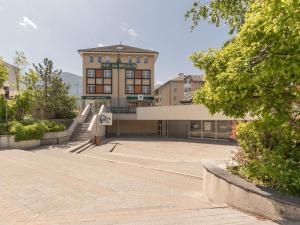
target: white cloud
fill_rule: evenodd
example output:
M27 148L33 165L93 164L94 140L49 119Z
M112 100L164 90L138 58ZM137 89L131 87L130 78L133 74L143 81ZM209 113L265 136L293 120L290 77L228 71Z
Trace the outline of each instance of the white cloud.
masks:
M123 22L121 24L121 30L127 33L132 40L134 40L138 37L138 33L134 30L136 29L131 28L127 23Z
M133 40L137 38L138 34L136 32L133 28L129 28L131 29L127 29L129 30L127 31L129 36L130 36L131 40L132 38Z
M19 25L24 27L26 28L30 26L34 29L37 30L37 25L27 17L25 15L23 18L23 21L19 22Z
M99 47L104 47L104 45L100 43L96 45Z

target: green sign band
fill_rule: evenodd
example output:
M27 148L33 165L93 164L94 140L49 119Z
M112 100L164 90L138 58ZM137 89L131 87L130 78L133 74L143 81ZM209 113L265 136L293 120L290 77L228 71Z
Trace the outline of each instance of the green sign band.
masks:
M103 99L104 100L111 99L111 96L82 96L82 99Z
M102 69L136 69L137 65L134 63L102 63L101 66Z

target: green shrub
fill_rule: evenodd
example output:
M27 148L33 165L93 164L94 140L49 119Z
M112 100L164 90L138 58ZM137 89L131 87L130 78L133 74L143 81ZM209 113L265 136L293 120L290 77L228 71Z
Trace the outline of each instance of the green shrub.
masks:
M72 119L76 117L77 115L77 113L73 111L69 111L71 112L61 113L57 113L56 117L60 119Z
M10 130L11 134L14 134L15 136L15 141L30 140L37 139L41 139L43 136L47 128L46 127L43 123L36 123L28 125L23 125L22 123L14 121L11 126Z
M28 120L20 122L16 121L12 121L9 126L9 133L15 135L15 141L30 140L37 139L41 139L45 133L46 132L51 132L62 131L66 129L66 127L62 124L57 123L53 121L50 121L46 120L40 121L32 120L28 119Z
M240 123L237 128L237 137L241 146L235 157L236 160L239 164L236 171L239 175L258 184L271 187L279 191L288 193L288 194L300 196L300 134L298 129L293 127L287 122L267 120L261 120L243 123Z
M62 131L66 129L65 125L52 121L46 120L42 121L42 123L46 126L47 130L46 132L55 132Z

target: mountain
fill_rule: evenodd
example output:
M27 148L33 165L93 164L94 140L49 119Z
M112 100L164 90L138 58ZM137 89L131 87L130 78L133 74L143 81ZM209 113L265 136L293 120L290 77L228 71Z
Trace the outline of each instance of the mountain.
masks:
M64 82L70 85L70 92L69 90L70 95L81 98L82 94L82 77L78 75L68 72L62 72L61 74L63 82Z

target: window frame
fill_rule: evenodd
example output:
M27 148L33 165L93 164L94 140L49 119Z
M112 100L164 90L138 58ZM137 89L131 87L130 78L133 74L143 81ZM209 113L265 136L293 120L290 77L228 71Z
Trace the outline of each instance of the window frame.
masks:
M91 68L87 68L86 71L86 94L112 94L113 87L112 84L113 80L112 79L112 69L102 69ZM111 72L111 77L104 77L104 71L105 70L110 70ZM111 92L109 93L105 93L104 90L104 86L111 86ZM96 72L98 70L99 70L103 71L103 76L101 77L97 77ZM89 70L93 70L94 72L94 77L90 77L88 76L88 72ZM95 86L95 92L90 92L89 88L88 86L90 85ZM106 79L110 79L111 80L111 84L104 84L104 80ZM95 81L95 83L93 84L88 84L88 79L94 79ZM97 92L97 85L100 86L102 86L102 92ZM102 80L102 84L97 84L97 79L101 79Z
M141 78L136 78L136 71L138 70L126 69L125 72L125 94L143 94L147 95L151 94L151 86L152 88L151 81L151 70L140 70L141 72ZM142 77L143 71L149 71L149 78L144 78ZM126 75L127 75L127 71L133 71L133 77L128 78ZM145 86L149 87L149 91L147 93L143 93L143 87ZM133 86L133 92L128 92L127 90L127 86ZM149 80L149 85L143 85L143 80ZM141 84L140 85L136 85L136 79L140 79L141 80ZM141 90L140 92L136 92L136 86L141 86ZM127 81L128 79L131 80L133 80L133 84L127 85Z
M95 56L91 55L89 57L89 63L94 63L94 57Z
M97 62L101 64L102 62L102 56L98 56L97 58Z
M149 61L147 56L145 56L144 59L144 64L148 64Z

